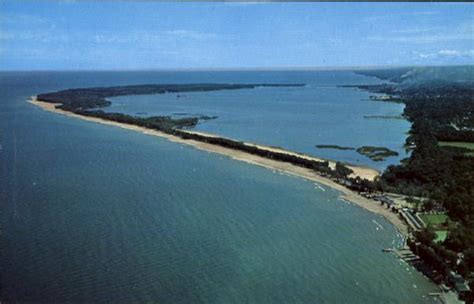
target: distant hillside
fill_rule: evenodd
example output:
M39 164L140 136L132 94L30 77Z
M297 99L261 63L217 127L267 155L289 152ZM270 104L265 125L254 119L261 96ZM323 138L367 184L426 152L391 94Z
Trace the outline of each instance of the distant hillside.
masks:
M413 70L413 67L403 67L401 68L393 68L379 69L363 70L355 72L366 76L376 77L380 79L389 81L397 83L401 83L402 81L402 77Z
M409 88L415 86L432 86L454 84L461 86L470 86L474 84L474 65L467 65L463 66L448 66L426 67L410 67L360 71L359 73L368 76L372 76L400 84L402 87Z

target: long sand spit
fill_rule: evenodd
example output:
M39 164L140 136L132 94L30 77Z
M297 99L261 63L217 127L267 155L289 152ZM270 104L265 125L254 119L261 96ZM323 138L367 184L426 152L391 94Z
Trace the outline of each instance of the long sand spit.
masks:
M179 137L155 130L130 124L116 122L94 117L84 116L57 108L55 107L62 104L39 101L34 95L28 102L41 108L44 110L88 121L119 127L130 130L141 132L145 134L161 137L173 142L188 145L198 149L224 155L236 160L243 161L253 164L280 171L325 185L335 189L342 193L341 198L351 202L369 211L383 216L397 228L400 233L406 236L408 232L406 224L394 213L376 201L368 199L328 178L319 175L315 172L309 169L297 166L290 163L274 160L248 153L194 140L186 140ZM371 168L355 166L347 166L354 171L353 176L357 176L371 180L378 176L379 172ZM295 155L307 159L319 161L324 160L306 155L293 152L278 148L249 143L245 144L255 146L260 149ZM197 133L205 136L218 137L214 135L200 132L190 131L185 131L191 133ZM335 162L329 160L329 166L334 168Z

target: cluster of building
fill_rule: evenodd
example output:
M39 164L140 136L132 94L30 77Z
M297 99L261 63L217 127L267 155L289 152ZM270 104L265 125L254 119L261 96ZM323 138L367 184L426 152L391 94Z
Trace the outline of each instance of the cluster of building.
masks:
M397 97L390 95L374 95L370 96L370 98L371 100L386 101L392 100L396 98L400 98L398 97Z

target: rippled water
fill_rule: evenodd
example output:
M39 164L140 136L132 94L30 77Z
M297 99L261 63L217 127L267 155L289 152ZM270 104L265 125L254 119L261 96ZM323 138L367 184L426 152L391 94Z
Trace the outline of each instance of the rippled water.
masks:
M217 81L228 82L233 73L160 73L156 72L72 73L2 73L0 94L1 164L2 239L1 278L3 296L12 300L42 302L88 302L236 303L428 303L427 294L436 287L391 254L381 252L382 248L392 246L399 241L393 226L380 217L340 200L336 191L304 180L135 132L65 117L44 111L24 102L29 95L62 88L135 83Z

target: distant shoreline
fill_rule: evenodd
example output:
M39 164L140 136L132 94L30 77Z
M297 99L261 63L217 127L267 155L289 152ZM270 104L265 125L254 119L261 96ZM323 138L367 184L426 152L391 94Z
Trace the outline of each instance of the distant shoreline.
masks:
M401 234L406 236L408 232L408 227L397 215L376 201L368 199L328 178L318 175L312 170L294 165L290 163L269 159L256 155L216 145L194 140L186 140L179 137L155 130L130 124L116 122L99 118L80 115L67 111L56 108L57 104L37 100L34 95L28 102L47 111L67 116L84 120L118 127L164 138L172 142L188 145L198 149L227 156L233 159L276 170L322 184L342 192L341 198L351 202L371 212L382 216L392 223ZM379 175L378 171L369 168L349 166L358 176L372 180ZM266 149L310 158L315 160L319 159L304 155L299 154L281 149L252 144L248 143L262 149ZM200 132L186 131L190 133L197 133L203 135L212 137L213 135ZM330 162L330 166L335 166L335 162Z

